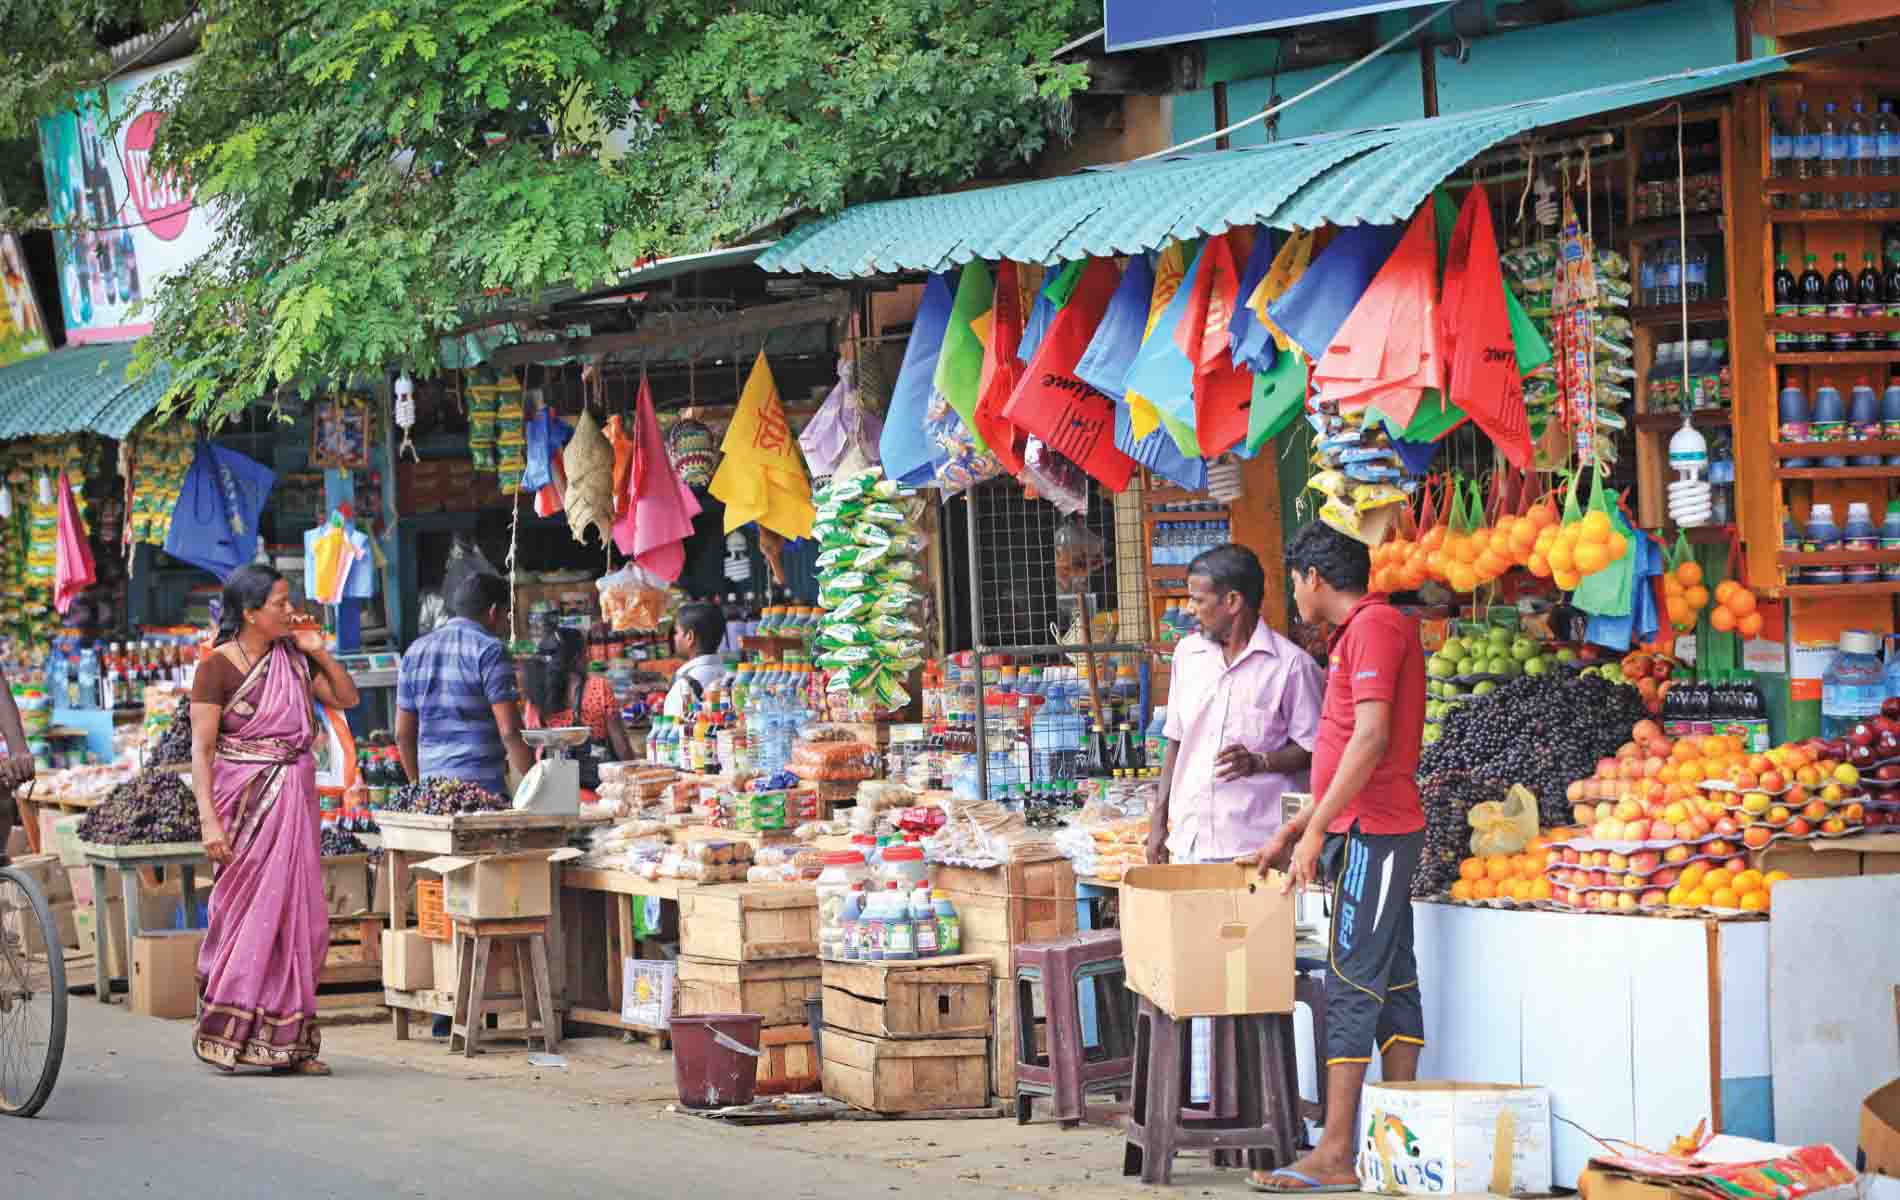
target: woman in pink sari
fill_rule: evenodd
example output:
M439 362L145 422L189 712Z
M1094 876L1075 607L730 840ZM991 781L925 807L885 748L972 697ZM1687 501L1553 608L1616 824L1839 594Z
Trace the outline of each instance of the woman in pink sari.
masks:
M199 665L192 690L193 782L207 854L217 866L207 932L196 970L200 1001L193 1048L200 1060L227 1072L244 1065L312 1075L330 1074L318 1057L315 991L328 946L328 922L318 850L320 821L312 743L320 734L312 698L335 710L354 707L358 690L313 629L293 629L288 585L278 571L254 563L236 569L225 584L217 649Z

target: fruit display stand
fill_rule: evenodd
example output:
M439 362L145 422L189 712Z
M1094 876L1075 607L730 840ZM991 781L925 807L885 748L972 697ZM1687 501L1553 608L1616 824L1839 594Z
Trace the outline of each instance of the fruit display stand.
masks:
M210 866L203 843L192 842L136 845L105 845L82 843L81 847L91 872L93 891L100 912L108 911L103 899L112 894L108 887L109 873L117 873L120 882L126 928L125 946L128 956L141 932L141 868L176 867L180 873L181 895L195 897L195 872L199 865ZM95 988L100 1003L111 1003L112 988L104 955L99 957L97 968L100 974Z
M383 845L386 883L378 880L388 907L390 932L399 933L408 927L411 865L422 859L444 855L482 855L562 848L576 820L573 816L525 812L494 812L439 816L378 809L377 818ZM453 996L439 989L414 991L385 987L384 1003L391 1010L396 1040L408 1040L410 1013L420 1012L435 1016L453 1016ZM565 1008L561 904L552 905L548 925L550 975L549 988L557 1012ZM551 894L559 895L562 864L552 863L548 868L555 876Z

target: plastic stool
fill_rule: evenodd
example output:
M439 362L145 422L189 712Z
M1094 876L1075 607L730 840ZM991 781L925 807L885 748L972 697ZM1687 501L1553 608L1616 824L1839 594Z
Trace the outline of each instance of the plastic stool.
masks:
M1173 1159L1182 1150L1203 1149L1215 1152L1217 1164L1244 1150L1249 1168L1271 1170L1294 1162L1297 1144L1297 1071L1290 1014L1273 1014L1215 1018L1216 1059L1224 1046L1233 1046L1233 1113L1219 1117L1183 1113L1184 1079L1189 1067L1190 1045L1188 1019L1174 1019L1143 998L1137 1010L1132 1109L1127 1119L1123 1175L1139 1175L1145 1184L1170 1184Z
M1126 989L1120 936L1118 931L1087 931L1064 939L1018 946L1016 953L1018 1028L1016 1109L1019 1124L1029 1121L1034 1096L1051 1097L1055 1117L1066 1129L1086 1119L1088 1093L1113 1090L1118 1099L1130 1087L1133 1071L1133 994Z
M538 1037L545 1052L553 1054L559 1045L558 1022L551 1002L546 944L547 917L499 920L455 920L458 945L455 1011L449 1034L449 1050L453 1054L459 1036L465 1056L474 1058L494 1002L518 1001L527 1022L522 1030L492 1031L489 1036L517 1036L530 1043ZM486 991L490 955L499 949L513 953L521 992L493 995Z

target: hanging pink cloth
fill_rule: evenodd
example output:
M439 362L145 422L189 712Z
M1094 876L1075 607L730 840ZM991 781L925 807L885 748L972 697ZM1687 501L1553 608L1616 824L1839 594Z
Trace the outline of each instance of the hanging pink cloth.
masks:
M55 588L55 608L62 616L69 611L75 598L96 582L96 574L86 528L81 518L67 477L62 471L58 480L58 504Z
M1424 393L1443 389L1445 368L1438 311L1435 218L1431 204L1423 205L1401 241L1352 310L1313 370L1312 381L1323 397L1335 401L1343 412L1374 406L1402 428L1409 423Z
M635 446L630 481L632 503L614 525L615 543L636 565L669 582L676 581L684 567L684 543L693 533L693 520L702 509L694 493L679 480L671 461L656 416L649 384L643 374L637 397L634 434Z

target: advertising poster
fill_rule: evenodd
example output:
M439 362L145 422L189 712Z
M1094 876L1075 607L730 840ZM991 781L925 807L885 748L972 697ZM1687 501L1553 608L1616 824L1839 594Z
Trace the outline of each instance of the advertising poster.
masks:
M50 349L45 324L27 272L23 250L16 236L10 233L0 233L0 366L6 366L45 353Z
M150 323L135 320L133 310L165 276L180 269L211 246L213 234L208 212L195 205L187 182L170 175L155 176L148 170L149 156L164 113L141 109L140 87L153 78L188 67L187 61L113 80L104 92L82 93L77 107L40 120L42 159L51 213L68 341L78 343L130 340L150 331ZM117 118L130 110L132 117L120 123Z

